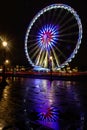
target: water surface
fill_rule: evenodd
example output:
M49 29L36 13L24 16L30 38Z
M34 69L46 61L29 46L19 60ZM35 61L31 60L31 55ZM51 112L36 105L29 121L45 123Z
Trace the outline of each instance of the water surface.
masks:
M79 81L63 81L55 80L51 81L43 79L22 78L15 78L13 79L9 78L8 81L8 85L4 87L0 86L1 87L0 94L0 130L31 130L29 129L36 130L46 130L50 129L55 130L86 130L87 126L87 82L85 81L83 82Z

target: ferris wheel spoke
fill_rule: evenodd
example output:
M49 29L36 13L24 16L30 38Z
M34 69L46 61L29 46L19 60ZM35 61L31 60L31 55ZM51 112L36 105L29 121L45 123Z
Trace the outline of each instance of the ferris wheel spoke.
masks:
M32 38L36 38L36 35L34 34L30 34L29 36L30 40Z
M44 54L45 56L45 51L43 51L42 54L40 61L40 65L44 67L44 56L45 58Z
M32 52L35 51L36 49L38 49L38 45L37 42L28 47L28 49L31 49L30 51L32 51ZM32 48L32 49L31 48Z
M51 11L52 16L51 14L51 20L52 22L56 20L53 18L57 17L55 15L57 14L57 10L53 9L55 10ZM60 13L58 16L59 18Z
M38 31L40 27L41 27L43 23L44 22L39 19L38 24Z
M69 13L70 12L66 11L62 18L58 21L58 24L61 25L63 21L64 23L65 21L63 20L65 20Z
M39 49L38 46L36 46L30 50L28 47L29 51L29 54L33 53L34 51L34 54L36 50L37 51Z
M41 56L42 50L42 48L36 58L36 65L39 65Z
M56 22L58 25L58 21L61 15L62 15L63 10L62 7L59 11L59 12L56 17L57 18L54 17L55 24Z
M41 50L39 50L39 52L36 59L38 59L36 61L36 65L40 65L43 66L43 61L41 61L45 59L43 59L45 54L43 49L43 45L41 48Z
M50 12L48 11L45 18L46 23L49 23L50 18L51 14L52 13L48 13ZM50 22L51 22L51 21L50 20Z
M35 59L33 58L37 56L36 55L39 53L40 49L38 47L37 50L35 50L31 57L31 59ZM30 53L29 54L30 56Z
M68 27L67 26L63 29L59 31L61 33L69 30L77 26L77 23L73 24Z
M44 25L46 21L46 18L44 17L46 17L44 13L42 15L42 20Z
M55 62L56 60L57 67L59 67L60 63L58 56L55 52L56 51L52 48L51 48L54 56Z
M69 36L73 36L78 35L78 34L77 30L76 32L66 33L61 34L63 33L59 33L59 38L62 37Z
M69 20L64 21L64 23L62 23L59 29L60 30L61 29L68 24L70 23L68 22L72 22L70 21L74 19L74 16L71 17L67 19Z
M33 44L29 46L28 47L29 51L30 49L33 50L31 49L37 46L37 44Z
M45 51L45 53L44 57L45 55L44 60L44 67L46 68L48 65L48 53L49 52Z
M35 42L27 47L29 48L27 49L31 49L31 48L39 45L37 44L39 43Z
M59 37L58 41L61 41L62 43L74 43L76 42L70 39L60 39ZM63 44L63 45L64 45L65 44Z
M67 58L65 55L58 47L54 46L61 56L66 60Z
M27 42L29 43L36 42L36 39L31 39Z
M35 30L38 29L38 31L41 25L42 25L42 21L39 19L41 18L37 19L37 24L34 26Z

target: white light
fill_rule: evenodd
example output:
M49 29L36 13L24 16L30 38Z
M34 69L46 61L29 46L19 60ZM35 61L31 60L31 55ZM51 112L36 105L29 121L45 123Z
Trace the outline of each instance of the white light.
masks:
M10 61L7 59L5 60L5 64L9 64Z
M3 41L2 44L5 48L7 46L7 42L5 41Z

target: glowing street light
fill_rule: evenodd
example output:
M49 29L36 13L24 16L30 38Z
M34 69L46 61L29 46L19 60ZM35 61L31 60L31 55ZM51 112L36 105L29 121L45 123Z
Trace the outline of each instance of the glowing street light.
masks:
M4 60L3 65L5 65L6 57L6 51L8 43L7 42L3 40L2 42L3 50L3 55L4 59L2 60Z
M52 56L50 56L50 60L52 61Z
M49 57L50 63L50 68L52 71L52 65L53 57L51 56Z
M6 85L7 84L6 79L5 68L6 70L6 64L10 63L8 62L10 61L6 60L6 50L8 43L5 41L1 39L2 44L3 48L3 59L4 57L3 62L3 66L2 79L2 84Z
M49 58L50 66L51 78L51 82L52 80L52 63L53 57L51 56Z
M7 59L5 61L5 65L8 65L10 61Z
M2 42L3 47L7 47L7 42L5 41Z

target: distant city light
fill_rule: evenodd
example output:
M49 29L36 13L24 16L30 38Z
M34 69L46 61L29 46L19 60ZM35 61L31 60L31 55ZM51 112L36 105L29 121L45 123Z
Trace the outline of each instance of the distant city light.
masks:
M6 66L8 64L9 64L10 61L7 59L5 61Z

